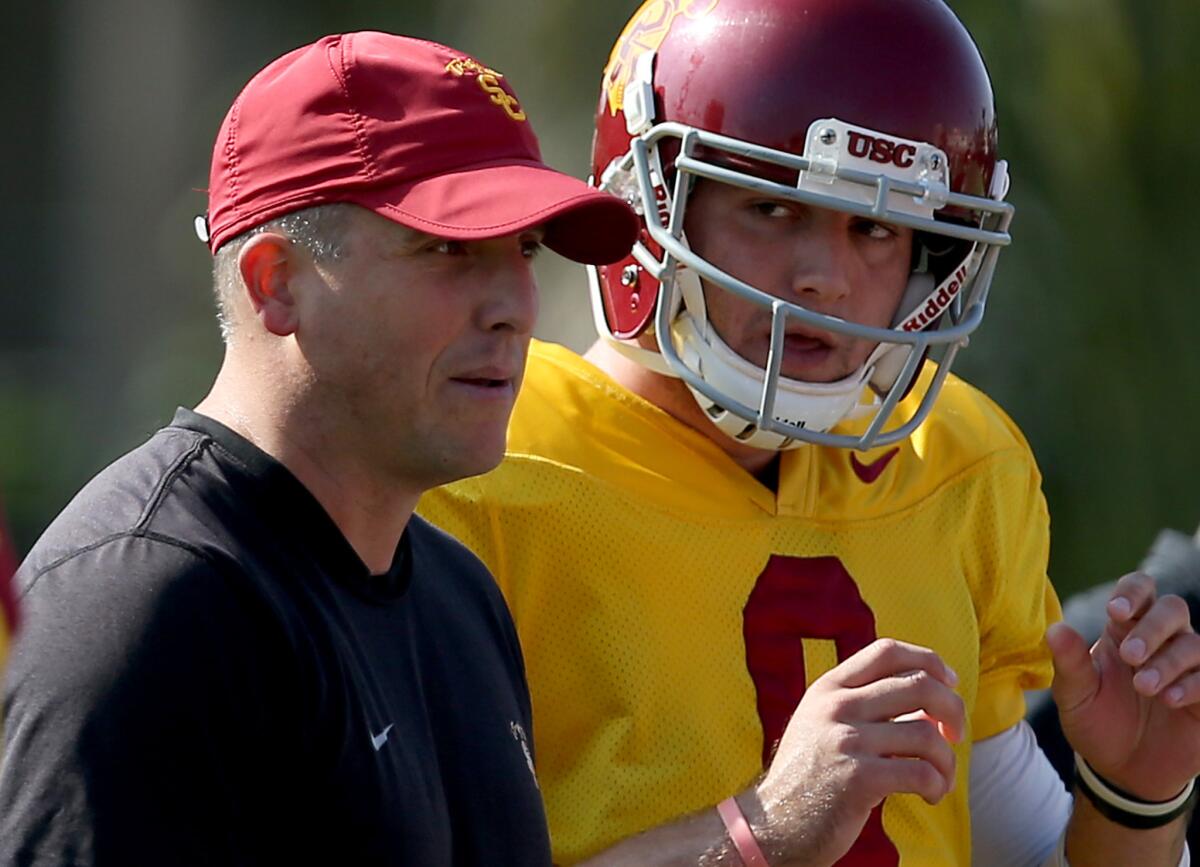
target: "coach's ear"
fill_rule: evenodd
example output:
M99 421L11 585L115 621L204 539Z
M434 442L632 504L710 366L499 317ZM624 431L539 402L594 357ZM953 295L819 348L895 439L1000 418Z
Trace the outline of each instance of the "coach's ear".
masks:
M296 333L299 321L297 305L289 284L294 275L294 248L290 240L281 235L269 232L253 236L245 243L238 255L238 267L252 310L268 333L283 337Z

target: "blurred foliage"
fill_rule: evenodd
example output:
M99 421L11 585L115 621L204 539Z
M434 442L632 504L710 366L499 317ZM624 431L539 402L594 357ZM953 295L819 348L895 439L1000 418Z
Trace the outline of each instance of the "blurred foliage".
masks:
M1013 163L1014 247L1004 255L987 323L964 360L962 372L1002 402L1027 432L1043 469L1054 528L1051 572L1062 591L1090 585L1134 566L1160 526L1192 530L1200 519L1200 459L1193 436L1200 413L1200 398L1187 387L1200 374L1200 351L1195 344L1200 301L1188 252L1200 225L1187 185L1198 137L1200 7L1189 0L1042 0L997 4L979 1L954 5L975 33L992 70L1001 122L1001 148Z
M507 73L537 125L549 161L583 176L599 77L612 41L636 3L449 0L398 4L366 0L163 1L61 0L6 13L9 37L4 115L12 120L0 142L6 207L0 211L0 254L5 265L4 315L0 317L0 486L19 547L27 548L80 484L204 392L221 357L209 296L207 252L191 235L191 216L203 210L210 144L225 108L243 82L270 58L329 31L371 28L420 35L460 47ZM997 90L1003 153L1012 162L1015 244L1001 259L988 319L958 369L1007 407L1026 432L1043 467L1054 525L1052 573L1063 592L1107 579L1136 563L1160 525L1191 529L1200 519L1200 454L1194 441L1200 401L1190 390L1200 367L1195 335L1200 305L1189 254L1200 224L1188 184L1198 141L1200 6L1192 0L950 0L981 45ZM542 334L582 347L592 331L581 273L546 256Z

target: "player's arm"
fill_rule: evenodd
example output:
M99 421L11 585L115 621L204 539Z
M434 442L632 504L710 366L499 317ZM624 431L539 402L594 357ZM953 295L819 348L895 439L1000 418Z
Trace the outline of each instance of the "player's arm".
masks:
M761 781L735 797L758 845L772 866L792 864L818 867L835 863L854 843L872 810L888 795L901 792L917 794L933 805L954 788L955 758L948 739L957 739L964 726L964 706L953 690L957 677L932 650L886 639L874 642L816 680L805 693L782 738L769 770ZM586 863L592 867L623 865L699 865L719 867L744 863L715 808L628 839Z
M1092 648L1066 624L1055 624L1046 635L1056 665L1053 692L1068 742L1087 765L1077 785L1073 812L1067 828L1065 854L1072 867L1115 864L1176 865L1182 857L1190 804L1177 804L1200 771L1200 639L1193 630L1186 603L1178 596L1157 596L1154 580L1141 572L1121 578L1107 606L1108 620L1104 633Z
M1029 725L1022 721L1008 729L972 744L969 777L969 804L971 817L971 846L973 867L1032 867L1043 864L1059 845L1072 808L1071 796L1038 744Z

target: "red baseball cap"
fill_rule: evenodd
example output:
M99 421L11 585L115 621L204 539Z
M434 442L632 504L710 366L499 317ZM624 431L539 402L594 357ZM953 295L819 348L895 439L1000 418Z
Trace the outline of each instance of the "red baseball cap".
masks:
M369 31L328 36L283 55L254 76L234 101L217 136L211 165L208 214L197 228L214 253L224 242L274 217L323 203L352 202L408 227L444 238L468 240L502 236L545 225L545 245L568 258L591 264L607 264L627 256L638 233L638 219L624 202L543 164L537 139L520 103L501 73L450 47L408 37Z

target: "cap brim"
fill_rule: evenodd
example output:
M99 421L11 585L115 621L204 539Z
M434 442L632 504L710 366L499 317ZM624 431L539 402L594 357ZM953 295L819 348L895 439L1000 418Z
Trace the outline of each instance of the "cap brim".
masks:
M355 196L355 200L390 219L428 234L459 240L475 240L514 234L539 226L545 226L544 244L562 256L587 264L610 264L628 256L639 232L639 220L631 209L621 200L540 163L509 161L483 164L405 184L401 187Z

